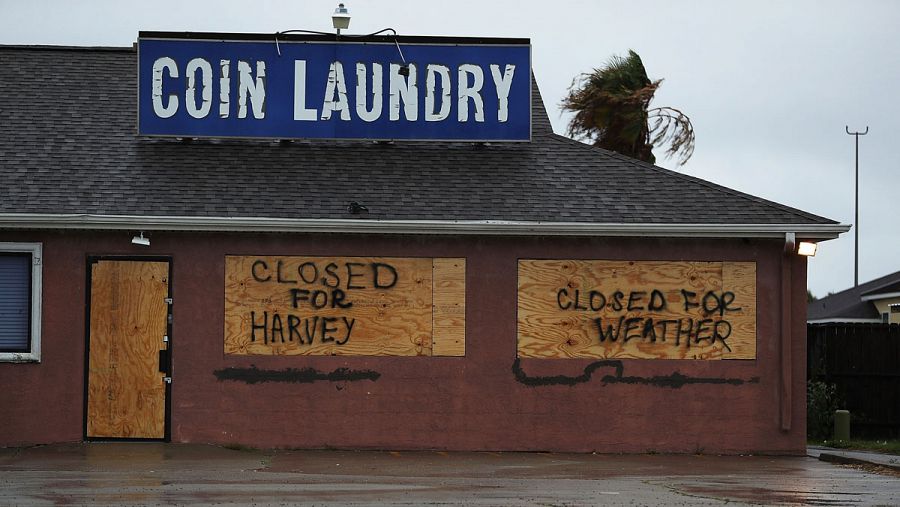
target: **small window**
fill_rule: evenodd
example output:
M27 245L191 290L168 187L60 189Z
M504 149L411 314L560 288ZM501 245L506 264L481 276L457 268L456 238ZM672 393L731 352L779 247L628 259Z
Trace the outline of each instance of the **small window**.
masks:
M889 323L889 318L890 314L885 312L886 313L882 313L882 323L886 323L885 324Z
M0 243L0 361L27 362L36 362L40 360L41 258L41 245L37 243Z
M889 304L890 312L891 313L900 313L900 304L891 304L890 306Z

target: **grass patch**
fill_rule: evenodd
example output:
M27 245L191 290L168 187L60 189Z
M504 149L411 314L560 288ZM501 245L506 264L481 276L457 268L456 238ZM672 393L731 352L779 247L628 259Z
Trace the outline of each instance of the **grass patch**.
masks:
M879 439L869 440L862 439L838 440L822 440L810 439L808 443L811 445L818 445L840 449L873 451L894 454L900 454L900 439L889 439L883 440Z

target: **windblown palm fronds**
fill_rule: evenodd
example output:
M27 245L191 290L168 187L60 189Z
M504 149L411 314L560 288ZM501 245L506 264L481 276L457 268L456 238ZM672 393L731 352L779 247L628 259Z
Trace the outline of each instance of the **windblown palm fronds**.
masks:
M576 113L568 125L568 134L574 138L591 140L593 145L652 163L656 161L651 149L657 146L667 145L666 156L678 155L678 164L682 165L688 161L694 151L694 132L690 119L678 109L667 107L650 108L650 103L663 80L650 81L638 54L630 49L627 57L613 56L605 66L575 78L561 105L564 110Z

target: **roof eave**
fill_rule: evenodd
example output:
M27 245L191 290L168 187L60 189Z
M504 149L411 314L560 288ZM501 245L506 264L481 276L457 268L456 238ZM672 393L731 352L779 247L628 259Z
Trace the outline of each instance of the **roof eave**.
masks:
M862 323L879 324L883 322L879 319L860 318L832 317L826 317L828 318L811 319L807 320L807 324L821 324L844 323Z
M861 297L861 301L875 301L879 300L895 298L900 297L900 292L890 292L886 293L877 293L865 295Z
M0 213L0 229L149 230L231 232L321 232L399 234L537 235L592 236L614 236L783 238L786 233L795 233L798 239L818 241L832 239L849 230L850 226L843 224L726 224L597 223L487 220L479 221L442 220L313 219L272 218L266 217L214 217L77 214L36 214Z

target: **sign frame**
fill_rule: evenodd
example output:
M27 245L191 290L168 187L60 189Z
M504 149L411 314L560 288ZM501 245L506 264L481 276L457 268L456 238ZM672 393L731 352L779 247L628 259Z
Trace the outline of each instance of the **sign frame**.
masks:
M533 135L533 116L532 55L530 39L522 38L438 37L417 36L333 35L264 34L244 33L140 31L135 45L137 53L136 66L137 91L135 132L139 137L156 138L200 139L241 139L325 141L330 140L391 142L396 141L435 142L508 143L531 142ZM373 136L330 136L284 135L275 135L211 134L174 129L170 132L148 132L143 129L141 115L142 94L146 92L147 82L142 85L141 66L141 46L144 41L182 41L220 43L271 43L275 52L294 44L330 45L343 44L360 44L364 46L384 45L395 47L424 46L447 47L496 47L523 48L527 50L528 69L518 71L520 76L524 74L527 84L518 86L527 88L527 99L522 99L523 107L527 104L527 135L515 138L504 138L484 136L447 136L433 137ZM409 130L416 130L416 125L425 124L420 120L410 123ZM449 107L456 115L456 105ZM422 75L418 81L424 82L426 76ZM348 66L344 74L352 73ZM488 76L484 81L486 85L490 80Z

